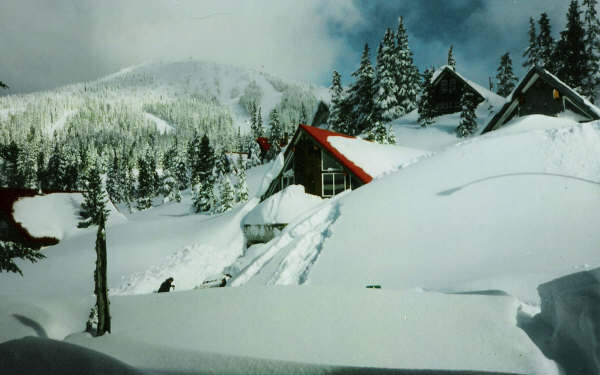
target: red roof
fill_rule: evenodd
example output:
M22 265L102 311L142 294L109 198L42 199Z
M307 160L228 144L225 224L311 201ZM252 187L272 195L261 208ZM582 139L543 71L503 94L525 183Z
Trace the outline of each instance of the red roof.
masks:
M307 133L318 143L325 149L341 164L350 171L360 180L364 183L369 183L374 179L361 168L348 159L328 142L327 138L331 136L335 136L355 139L355 137L344 134L331 131L307 125L302 124L298 126Z
M266 152L267 151L270 149L270 144L268 138L264 137L258 137L256 140L258 143L261 149Z

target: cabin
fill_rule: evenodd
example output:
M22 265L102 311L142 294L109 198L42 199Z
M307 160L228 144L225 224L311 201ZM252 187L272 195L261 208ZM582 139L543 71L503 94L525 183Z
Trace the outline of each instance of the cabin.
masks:
M50 246L59 243L58 239L50 237L34 237L13 218L13 206L19 199L27 197L33 197L39 195L36 190L7 188L0 188L0 241L13 242L21 244L34 249L38 249L44 246Z
M436 115L442 115L460 112L462 109L460 102L463 94L467 89L475 94L477 105L487 99L495 103L499 101L503 101L502 97L467 79L458 73L451 67L446 65L435 71L431 79L433 88L432 101L435 107Z
M306 193L324 198L333 196L349 189L354 189L373 180L368 174L341 153L328 142L328 137L342 137L352 139L356 138L344 134L306 125L299 125L297 130L284 154L284 165L280 173L271 183L261 201L291 185L303 185Z
M568 113L579 122L587 122L600 119L600 110L556 77L543 68L533 67L515 88L508 100L484 128L481 134L500 128L514 118L528 115L537 114L552 116L556 116L562 113Z

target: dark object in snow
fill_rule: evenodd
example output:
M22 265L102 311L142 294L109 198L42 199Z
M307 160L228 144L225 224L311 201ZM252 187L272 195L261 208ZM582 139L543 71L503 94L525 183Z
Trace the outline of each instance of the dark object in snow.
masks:
M175 285L171 283L173 283L174 279L171 277L170 277L164 281L160 286L158 293L169 292L171 288L175 289Z
M457 73L452 67L446 65L435 72L432 76L430 99L436 116L458 112L462 110L461 99L465 92L472 92L475 104L477 105L485 100L484 96L478 91L477 87Z
M367 285L366 288L371 289L381 289L381 285L374 284L376 285Z
M568 110L576 114L579 122L587 122L600 119L600 110L587 101L570 87L543 68L533 67L526 75L517 86L509 99L495 116L491 119L482 132L486 133L501 127L512 119L517 117L535 114L540 114L548 116L555 116Z
M215 288L220 287L224 287L227 285L227 281L233 277L230 274L226 273L220 281L218 279L208 280L204 281L201 286L197 287L196 288L196 289Z

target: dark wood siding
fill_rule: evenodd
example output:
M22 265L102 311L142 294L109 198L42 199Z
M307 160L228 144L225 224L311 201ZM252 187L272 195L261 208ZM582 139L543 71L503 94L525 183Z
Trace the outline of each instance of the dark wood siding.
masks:
M306 136L302 135L295 147L294 174L296 184L304 185L306 193L321 196L321 154L320 147L313 141Z
M551 116L561 112L564 110L562 98L554 99L553 94L554 87L553 87L542 79L538 78L534 84L523 94L518 98L519 102L519 115L522 116L534 114L542 114Z
M474 93L478 99L477 104L483 101L481 95L474 90L461 79L445 70L441 75L434 86L433 99L433 103L435 104L436 114L439 115L461 112L460 100L466 89Z

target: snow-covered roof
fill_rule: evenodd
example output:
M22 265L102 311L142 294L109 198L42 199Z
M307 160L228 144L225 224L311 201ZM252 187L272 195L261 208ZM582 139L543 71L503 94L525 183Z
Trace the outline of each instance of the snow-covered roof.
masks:
M492 105L497 106L501 105L507 100L499 95L476 83L466 78L460 74L454 69L448 65L444 65L435 71L432 76L431 81L434 85L441 76L443 72L447 71L456 76L468 85L479 94Z
M580 115L584 113L592 120L600 119L600 109L594 105L554 75L541 67L535 67L531 68L509 96L505 104L488 123L483 130L482 134L496 129L505 123L511 118L510 114L516 110L518 105L517 101L519 96L527 91L537 79L542 79L557 89L560 93L561 97L568 97L582 112ZM572 118L574 114L569 114Z
M354 137L348 135L306 125L301 125L298 127L307 133L345 167L364 183L368 183L375 178L399 168L421 156L428 154L426 151L399 146L391 145L384 145Z

